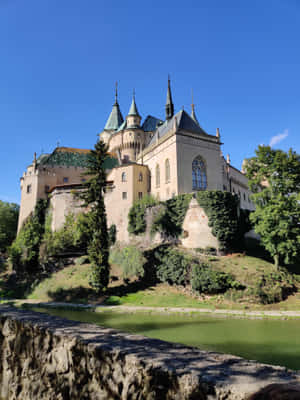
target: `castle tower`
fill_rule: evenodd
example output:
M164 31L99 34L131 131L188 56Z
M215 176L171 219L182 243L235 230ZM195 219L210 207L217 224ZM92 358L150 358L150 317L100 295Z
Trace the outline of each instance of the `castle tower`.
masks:
M140 127L141 117L138 112L135 100L135 93L133 90L133 95L132 102L130 108L129 113L126 118L127 124L127 128L138 128Z
M168 120L172 118L174 114L174 105L172 101L171 89L170 84L170 77L168 77L168 83L167 96L165 109L166 115L166 120Z
M119 127L120 127L124 120L118 103L118 97L117 84L116 82L115 97L115 102L113 105L112 110L106 123L103 131L101 134L100 138L106 142L107 142L111 135L112 134L117 131Z

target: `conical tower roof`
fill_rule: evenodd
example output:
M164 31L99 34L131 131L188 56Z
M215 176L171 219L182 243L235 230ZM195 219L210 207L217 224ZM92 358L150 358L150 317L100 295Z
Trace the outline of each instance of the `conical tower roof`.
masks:
M124 120L121 112L119 106L117 98L117 85L116 87L115 102L113 106L112 110L108 119L105 125L104 130L117 130L123 122Z
M132 116L140 116L138 112L135 100L135 92L133 92L133 95L132 102L130 107L129 114L127 115Z

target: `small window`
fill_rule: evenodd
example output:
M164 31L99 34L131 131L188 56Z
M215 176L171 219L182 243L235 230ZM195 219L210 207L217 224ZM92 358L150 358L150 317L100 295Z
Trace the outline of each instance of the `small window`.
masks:
M156 172L155 170L156 176L156 187L160 187L160 169L159 165L156 165Z
M28 194L31 193L32 189L32 186L31 185L27 185L26 191Z
M45 193L49 193L50 187L49 185L45 185Z
M244 201L246 201L246 194L244 192L243 195Z
M63 180L64 183L68 183L69 182L69 178L68 177L64 177Z
M143 175L140 171L139 176L139 180L138 178L139 182L141 182L143 181Z
M127 192L122 192L122 198L123 200L127 199Z
M138 198L141 199L142 199L143 195L143 193L142 192L138 192Z
M122 182L126 182L126 174L124 171L121 176L121 180Z
M82 183L86 182L86 179L82 178L84 179L81 179L81 181Z
M166 183L169 183L170 181L170 164L169 159L166 159L165 164L165 179Z

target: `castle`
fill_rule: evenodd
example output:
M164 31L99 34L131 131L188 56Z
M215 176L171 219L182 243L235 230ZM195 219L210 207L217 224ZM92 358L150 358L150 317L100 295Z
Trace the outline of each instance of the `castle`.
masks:
M165 108L165 122L148 114L144 121L139 113L134 93L128 115L124 119L119 106L116 87L115 101L103 131L98 136L108 144L110 156L106 162L107 182L105 197L108 225L115 224L117 228L117 239L123 241L128 241L127 222L128 211L135 201L149 194L163 201L180 194L204 190L216 190L229 191L239 196L241 208L252 210L253 206L250 200L250 192L247 179L243 173L231 165L229 156L225 159L221 150L221 140L218 128L215 135L206 133L198 122L193 103L190 116L184 109L175 114L171 91L170 80L168 78L167 96ZM58 147L50 154L42 154L28 166L21 179L21 201L18 230L33 210L38 199L50 197L50 203L52 215L52 230L62 227L66 215L71 212L77 213L82 211L74 195L74 190L78 190L84 180L85 163L89 150L63 147Z

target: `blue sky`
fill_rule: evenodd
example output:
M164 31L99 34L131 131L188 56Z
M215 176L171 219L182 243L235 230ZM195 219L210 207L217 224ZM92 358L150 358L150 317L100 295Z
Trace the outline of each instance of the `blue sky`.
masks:
M272 143L275 148L300 150L300 50L300 0L236 0L156 1L44 0L0 0L0 130L1 182L0 199L16 202L20 201L19 179L26 167L33 160L33 153L51 152L59 142L62 146L89 148L96 142L96 134L102 130L113 105L115 80L119 81L119 101L124 117L129 109L133 88L135 88L138 108L144 118L149 114L163 118L168 72L171 76L175 112L183 107L190 112L191 92L193 88L197 117L202 127L209 133L215 134L216 127L220 128L224 154L230 153L232 164L240 168L243 158L252 156L257 145Z

